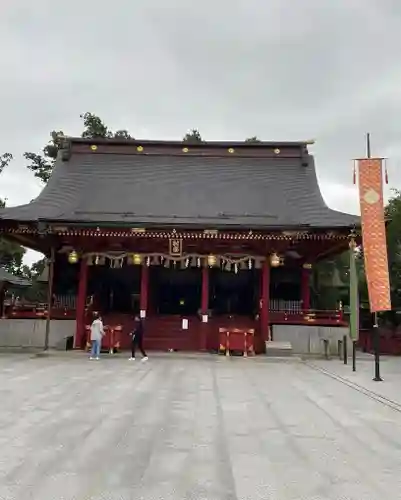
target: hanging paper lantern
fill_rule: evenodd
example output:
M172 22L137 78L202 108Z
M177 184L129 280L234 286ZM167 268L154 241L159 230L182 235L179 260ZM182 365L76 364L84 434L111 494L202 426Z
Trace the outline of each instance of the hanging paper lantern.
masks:
M270 257L270 265L273 267L279 267L281 263L281 259L280 258L277 254L278 253L273 253Z
M209 255L207 259L208 266L211 267L215 266L217 261L216 256L214 255Z
M151 263L149 255L146 259L146 266L149 267Z
M142 256L139 254L134 254L132 259L135 266L136 265L141 265L142 261Z
M73 252L72 250L68 256L68 262L71 264L75 264L77 263L79 258L77 253L74 249Z

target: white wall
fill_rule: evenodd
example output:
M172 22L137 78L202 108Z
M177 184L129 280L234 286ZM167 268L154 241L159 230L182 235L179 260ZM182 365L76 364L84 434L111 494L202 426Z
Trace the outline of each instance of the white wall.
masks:
M272 336L274 341L284 341L292 343L293 352L297 354L324 354L324 339L329 341L329 355L338 355L338 340L342 340L345 334L348 340L348 355L351 356L352 352L352 343L349 337L349 327L335 327L304 325L273 325L273 334Z
M45 334L46 321L43 319L0 319L0 347L33 347L44 348ZM75 335L75 320L50 320L49 348L60 348L66 337Z

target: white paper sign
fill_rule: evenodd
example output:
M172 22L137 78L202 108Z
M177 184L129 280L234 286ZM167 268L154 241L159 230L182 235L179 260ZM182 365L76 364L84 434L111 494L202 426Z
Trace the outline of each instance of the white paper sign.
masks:
M208 315L206 314L207 315L202 315L202 321L203 323L207 323L208 321Z
M141 319L145 319L146 317L146 310L140 310L140 317Z
M184 330L188 330L188 319L182 319L182 329Z

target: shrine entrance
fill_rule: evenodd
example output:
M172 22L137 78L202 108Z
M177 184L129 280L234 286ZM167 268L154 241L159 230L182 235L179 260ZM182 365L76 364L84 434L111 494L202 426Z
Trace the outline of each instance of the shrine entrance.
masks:
M201 300L201 279L202 281L201 269L197 268L177 269L179 268L167 268L160 266L150 268L149 292L150 290L150 306L153 311L161 315L185 315L192 316L197 314L200 308Z
M258 311L258 307L260 291L260 271L254 269L250 270L238 270L237 273L225 271L218 269L211 269L209 281L209 308L213 311L213 315L226 315L255 316Z
M116 313L127 314L139 313L140 279L141 268L138 266L129 266L122 268L111 268L107 266L92 266L89 273L88 290L89 295L93 295L96 308L100 310L102 314Z

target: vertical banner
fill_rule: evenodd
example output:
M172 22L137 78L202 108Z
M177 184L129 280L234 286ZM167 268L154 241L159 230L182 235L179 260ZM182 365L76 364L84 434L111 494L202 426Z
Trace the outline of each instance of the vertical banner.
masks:
M371 312L387 311L391 309L387 248L384 216L382 159L374 158L358 159L358 166L359 194L361 215L363 246L366 276L368 288L370 307Z

